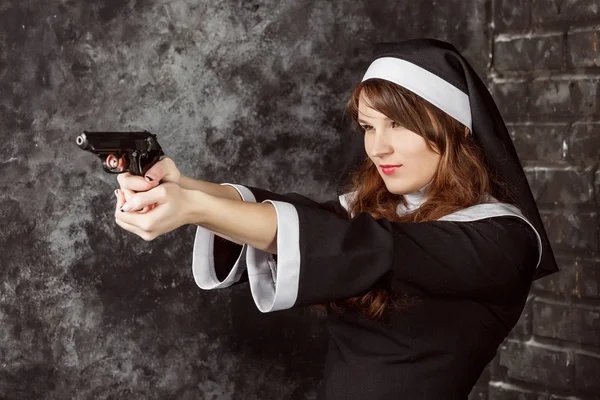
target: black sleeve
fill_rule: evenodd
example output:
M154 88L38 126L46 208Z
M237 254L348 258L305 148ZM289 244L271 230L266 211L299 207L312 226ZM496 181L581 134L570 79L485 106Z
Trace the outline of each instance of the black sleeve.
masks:
M305 196L295 193L288 193L280 194L271 192L263 189L246 186L254 195L257 203L263 202L267 200L286 202L291 204L304 206L326 211L344 218L348 218L348 214L346 210L337 199L324 202L317 202Z
M213 262L212 267L205 261L195 263L194 269L196 275L204 277L196 279L200 287L206 288L227 287L233 286L242 283L248 282L248 274L245 264L245 256L242 252L244 247L214 234L212 249L211 253ZM323 203L316 202L308 198L294 193L281 195L257 188L245 187L250 190L255 197L257 202L261 202L269 198L275 200L292 202L329 211L341 215L345 215L345 209L340 205L338 201L331 201ZM238 267L244 270L239 279L233 283L223 284L226 279L232 272L238 258L240 258L241 265ZM276 254L269 257L276 263L277 258ZM209 238L205 234L205 240Z
M438 221L418 223L393 222L383 219L376 220L365 212L349 220L340 215L338 206L332 204L320 205L298 195L277 195L251 188L258 201L268 200L292 204L297 214L297 222L287 221L287 225L297 224L299 233L299 268L296 300L293 306L316 304L356 296L368 290L381 279L389 279L393 290L404 292L408 287L420 293L466 297L499 304L510 302L513 294L528 288L539 256L535 231L525 221L515 216L502 216L468 222ZM285 257L286 249L279 249L279 258Z
M353 296L367 290L388 273L393 289L404 289L408 286L425 293L476 298L483 301L503 303L508 300L515 289L529 284L538 258L536 237L529 225L516 217L498 217L470 222L441 221L418 223L393 223L386 220L376 220L367 214L362 214L349 221L332 218L310 209L297 207L300 221L300 240L301 266L298 303L310 303Z
M214 248L214 265L216 277L219 281L224 281L231 271L232 267L235 263L241 252L242 252L243 246L215 235ZM249 281L248 280L247 271L244 271L239 280L230 286L232 286Z

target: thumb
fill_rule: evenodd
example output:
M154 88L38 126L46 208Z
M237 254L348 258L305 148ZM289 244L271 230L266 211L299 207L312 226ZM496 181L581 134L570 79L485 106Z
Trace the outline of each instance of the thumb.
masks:
M165 157L150 168L145 175L146 180L151 183L156 185L160 182L170 182L175 183L179 185L180 173L173 160L167 157Z
M164 159L159 161L150 168L146 173L144 177L146 180L154 186L158 185L165 176L167 172L164 163Z

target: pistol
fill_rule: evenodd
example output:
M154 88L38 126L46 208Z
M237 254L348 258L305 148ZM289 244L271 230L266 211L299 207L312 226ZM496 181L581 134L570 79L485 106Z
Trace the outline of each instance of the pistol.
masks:
M88 151L96 155L101 159L103 168L106 172L116 174L128 172L134 175L144 176L149 169L164 156L163 151L157 140L157 136L147 131L139 132L95 132L85 131L76 138L76 142L80 149Z

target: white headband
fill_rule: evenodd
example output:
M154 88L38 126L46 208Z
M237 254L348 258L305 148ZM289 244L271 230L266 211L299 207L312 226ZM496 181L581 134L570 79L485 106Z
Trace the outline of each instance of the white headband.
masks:
M424 69L417 65L404 60L392 57L383 57L372 62L365 74L362 81L375 78L382 79L395 83L415 93L439 108L469 128L472 134L472 120L470 104L468 95L453 85L436 75Z

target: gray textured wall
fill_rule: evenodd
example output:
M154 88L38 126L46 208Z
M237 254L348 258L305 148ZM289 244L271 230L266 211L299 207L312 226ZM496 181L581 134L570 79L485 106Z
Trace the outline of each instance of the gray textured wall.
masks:
M4 0L0 5L0 221L0 399L312 399L319 381L326 338L320 317L308 310L293 310L264 315L256 311L246 286L220 292L203 292L194 285L190 270L194 229L188 226L149 243L119 229L113 221L115 177L102 173L97 159L75 147L74 138L81 130L148 130L158 134L161 144L185 174L215 182L238 182L280 191L295 191L323 200L335 194L333 171L342 165L345 132L342 126L343 107L353 84L358 82L368 62L371 42L430 36L453 41L485 76L493 76L492 53L496 45L492 22L499 14L508 28L521 19L509 6L482 0L457 0L441 2L343 0L333 1L162 1ZM473 397L501 399L518 398L503 385L488 385L488 380L517 382L533 377L487 371ZM505 360L520 361L518 351L504 350ZM543 380L535 391L545 390Z

